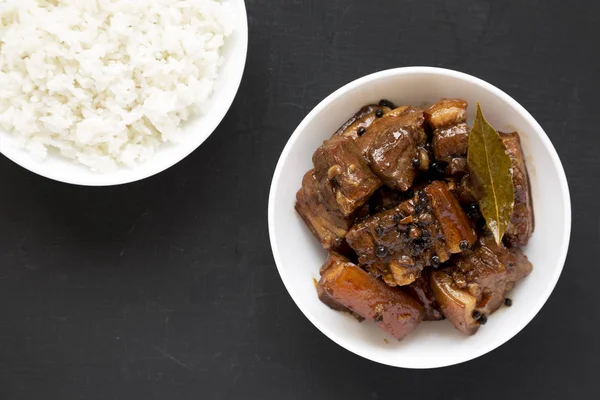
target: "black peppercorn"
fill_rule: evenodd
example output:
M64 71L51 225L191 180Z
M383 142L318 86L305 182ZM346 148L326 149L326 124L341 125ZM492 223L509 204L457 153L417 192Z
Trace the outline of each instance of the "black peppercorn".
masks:
M510 268L514 268L515 265L513 263L509 263L508 266Z
M467 250L469 248L469 244L466 240L462 240L459 245L460 250L463 251Z
M426 210L426 204L425 204L421 202L417 202L415 205L415 212L420 214L421 213Z
M366 128L364 127L360 127L357 132L359 137L360 136L361 136L365 134L366 130Z
M475 203L473 203L468 206L466 210L468 216L471 220L475 221L477 227L481 228L480 224L481 220L483 220L483 224L485 224L485 219L484 221L479 208L479 206Z
M424 247L425 247L423 242L421 239L417 239L413 241L412 248L412 255L416 257L420 256L424 251Z
M437 161L434 161L430 166L430 171L436 174L443 175L445 174L446 163Z
M377 227L376 225L375 231L378 236L382 236L384 234L384 230L383 226L379 225Z
M393 109L395 108L394 104L388 100L384 99L382 99L379 103L379 105L383 107L387 107Z
M376 116L376 117L380 118L383 117L384 113L385 112L381 109L378 109L375 114Z
M482 318L482 314L479 311L475 310L472 315L473 319L478 320L479 320Z
M381 245L377 247L376 252L376 256L380 258L383 258L387 256L388 252L387 248Z
M436 268L439 267L441 259L436 255L431 258L431 263L432 267Z
M480 325L484 325L486 324L488 319L486 315L481 315L481 316L478 320L478 321Z
M398 213L396 213L395 215L394 213L393 220L395 224L399 224L399 223L402 219L402 215Z
M419 158L413 158L412 160L412 164L415 168L419 168L420 164L420 162Z
M426 193L424 191L420 191L417 196L418 200L415 205L415 212L419 214L420 214L427 209L428 205L428 201Z
M509 307L512 306L512 300L509 298L505 298L504 302L505 306Z

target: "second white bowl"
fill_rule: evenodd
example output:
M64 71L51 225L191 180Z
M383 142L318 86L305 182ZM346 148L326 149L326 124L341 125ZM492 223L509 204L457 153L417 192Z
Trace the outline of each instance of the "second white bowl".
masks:
M455 71L426 67L410 67L385 71L364 77L343 87L321 102L304 120L292 135L281 156L273 178L268 207L269 229L272 249L280 275L289 293L300 309L315 326L336 343L365 358L392 366L412 368L432 368L460 363L480 356L498 347L514 336L530 322L548 299L561 273L568 249L571 225L571 205L565 173L556 152L544 131L529 113L507 94L480 79ZM475 336L465 337L447 321L423 323L403 341L397 342L369 322L359 323L349 315L331 310L319 301L312 279L319 279L319 268L327 255L294 210L295 194L300 187L303 174L312 167L311 158L314 151L363 105L376 102L384 98L399 104L421 105L438 101L441 97L461 97L469 102L469 118L472 123L476 101L480 102L488 120L499 131L519 131L526 156L531 182L536 225L534 234L524 251L534 265L533 273L518 284L510 295L514 302L512 307L500 309L490 317L488 322Z

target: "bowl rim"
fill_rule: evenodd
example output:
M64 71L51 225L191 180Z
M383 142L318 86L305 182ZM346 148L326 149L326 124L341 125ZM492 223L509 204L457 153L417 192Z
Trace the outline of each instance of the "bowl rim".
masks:
M232 3L237 3L235 10L240 13L235 19L236 26L234 33L239 35L239 43L236 47L236 52L240 62L234 66L232 73L227 79L229 83L221 100L223 106L213 111L210 121L202 132L196 136L192 142L186 144L190 147L177 156L157 166L152 166L152 160L140 165L137 170L123 178L116 174L114 179L108 178L106 174L99 173L93 181L78 179L76 174L53 173L53 169L47 167L44 162L40 162L33 157L28 157L19 161L17 150L13 151L9 146L0 146L0 154L21 167L40 176L62 183L82 186L97 187L117 186L139 181L146 179L165 171L182 161L201 146L214 132L226 116L234 101L241 84L247 60L249 40L248 18L245 0L228 0ZM175 146L183 145L180 143ZM221 78L220 74L217 79Z
M357 79L339 88L323 100L302 120L289 139L282 152L275 169L270 189L268 204L268 225L271 248L279 274L289 294L296 305L311 323L331 340L347 350L366 359L394 367L417 369L439 368L463 363L482 356L499 347L515 336L532 321L547 301L554 289L562 272L568 251L571 233L572 217L570 194L564 168L556 151L545 131L527 110L509 95L495 86L481 79L465 73L445 68L422 66L409 66L379 71ZM404 362L401 358L396 362L369 354L349 340L339 337L326 323L322 323L302 301L301 297L295 291L284 269L275 232L275 198L284 165L292 149L310 121L330 104L336 101L352 90L375 81L399 75L440 75L468 82L481 87L501 99L523 116L540 138L556 169L564 204L563 215L565 224L559 258L550 283L539 297L537 302L529 311L523 324L511 327L509 334L489 347L479 348L463 358L440 359L435 363Z

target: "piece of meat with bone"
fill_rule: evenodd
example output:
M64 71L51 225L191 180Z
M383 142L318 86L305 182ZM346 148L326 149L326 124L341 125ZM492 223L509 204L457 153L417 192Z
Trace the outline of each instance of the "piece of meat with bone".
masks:
M510 133L499 133L506 147L512 163L513 173L513 181L515 197L514 210L511 220L504 237L504 241L511 246L517 247L521 247L526 245L534 230L534 217L531 192L529 178L525 162L525 158L518 133L514 132Z
M468 103L461 99L443 99L425 110L425 116L426 120L433 132L432 145L435 158L440 161L451 162L453 158L459 158L466 157L467 153L469 130L466 121L467 121L466 112Z
M372 125L370 129L375 136L371 142L366 152L370 167L386 186L399 191L406 191L411 187L421 163L420 152L426 152L424 147L427 141L427 136L424 129L424 121L423 110L415 107L408 107L399 113L390 113Z
M520 249L508 249L501 245L497 245L491 235L479 239L478 244L474 248L454 257L450 261L451 266L432 272L430 280L431 288L436 301L444 315L452 322L457 329L468 335L472 335L478 330L479 326L487 321L487 316L494 312L503 304L506 292L512 289L517 281L529 274L532 270L532 266Z
M430 281L431 269L427 267L413 283L406 287L407 293L420 302L424 306L425 314L425 321L435 321L443 319L443 315L440 311L430 286Z
M364 318L375 322L379 328L385 331L397 339L401 339L417 327L424 317L424 309L420 303L398 288L391 288L380 280L370 275L359 267L338 255L332 255L333 261L329 261L331 265L324 272L318 284L319 298L327 305L337 310L346 309Z
M302 182L302 187L296 194L297 201L295 205L296 210L311 231L325 249L337 250L342 246L345 235L353 222L353 218L343 218L339 213L329 211L319 192L319 183L314 173L314 170L310 170L304 176Z
M338 211L343 217L348 218L367 202L372 195L383 183L373 174L360 152L353 138L342 136L336 136L324 142L313 155L314 172L317 180L319 181L321 194L327 205L329 211Z
M475 242L476 236L470 222L454 196L449 190L446 182L434 181L421 190L412 198L402 202L395 208L375 214L354 225L346 235L347 242L356 252L361 265L373 265L373 270L379 270L388 285L407 285L413 282L425 266L438 266L449 259L450 255L466 250Z
M366 129L370 127L373 122L381 115L387 113L392 110L389 107L373 104L363 107L341 127L336 132L333 136L344 136L356 139L366 133Z

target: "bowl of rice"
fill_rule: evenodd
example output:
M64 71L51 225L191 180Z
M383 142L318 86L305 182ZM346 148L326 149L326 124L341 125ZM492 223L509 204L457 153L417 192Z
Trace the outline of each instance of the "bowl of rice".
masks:
M0 153L28 170L48 178L67 183L91 186L117 185L144 179L165 170L185 158L205 141L221 122L231 105L240 85L246 60L248 31L244 0L150 0L146 1L6 0L0 3Z

